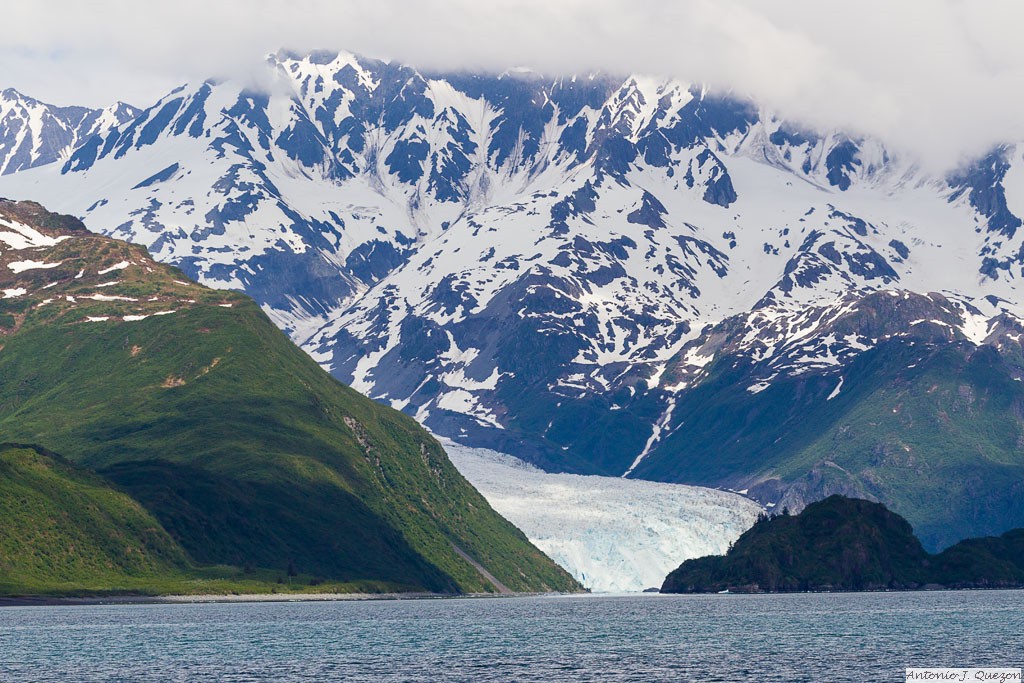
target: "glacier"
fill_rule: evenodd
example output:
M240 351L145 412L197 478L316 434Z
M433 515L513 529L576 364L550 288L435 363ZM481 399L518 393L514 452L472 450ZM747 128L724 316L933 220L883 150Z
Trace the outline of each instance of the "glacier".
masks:
M499 513L521 529L532 542L591 591L604 593L633 592L660 586L666 575L686 559L725 553L732 542L754 523L762 508L753 501L735 493L700 487L591 475L547 473L515 457L492 450L465 446L448 439L440 439L453 464Z

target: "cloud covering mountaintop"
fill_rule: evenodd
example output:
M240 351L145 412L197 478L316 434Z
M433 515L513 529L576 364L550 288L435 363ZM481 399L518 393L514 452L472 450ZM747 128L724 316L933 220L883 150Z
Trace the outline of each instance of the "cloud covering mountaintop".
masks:
M877 0L848 3L800 0L766 3L744 0L629 1L625 0L497 0L488 4L464 0L293 0L184 0L170 4L100 0L88 4L59 0L46 3L19 3L5 10L9 26L16 26L0 49L0 66L9 85L56 104L106 105L119 99L146 106L179 82L217 76L246 77L264 55L277 49L342 48L374 56L398 59L422 68L500 71L517 64L552 74L604 71L666 75L740 92L788 117L815 127L835 127L883 139L890 148L911 153L932 169L948 169L998 143L1024 137L1024 44L1014 34L1024 20L1024 5L1013 1L909 0L895 4Z

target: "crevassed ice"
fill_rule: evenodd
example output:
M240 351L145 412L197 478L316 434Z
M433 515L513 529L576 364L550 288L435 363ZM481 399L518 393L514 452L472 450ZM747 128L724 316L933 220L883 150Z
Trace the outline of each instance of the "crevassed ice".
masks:
M441 439L452 462L497 511L521 529L533 543L593 592L633 592L660 586L666 575L686 559L712 554L724 554L730 543L753 524L762 508L743 496L708 488L607 477L546 473L514 457L484 449L471 448Z

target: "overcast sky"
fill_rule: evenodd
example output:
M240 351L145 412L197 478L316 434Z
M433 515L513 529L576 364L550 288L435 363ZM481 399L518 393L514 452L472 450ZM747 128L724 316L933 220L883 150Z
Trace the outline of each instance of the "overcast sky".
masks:
M341 48L431 68L493 70L522 65L552 73L600 70L670 76L732 89L807 125L843 128L880 137L890 145L917 155L930 165L947 167L998 142L1024 140L1024 3L1019 0L417 0L132 0L15 0L4 7L5 36L0 51L0 87L13 87L50 103L101 106L121 99L143 107L181 82L215 76L244 76L257 70L263 54L279 49Z

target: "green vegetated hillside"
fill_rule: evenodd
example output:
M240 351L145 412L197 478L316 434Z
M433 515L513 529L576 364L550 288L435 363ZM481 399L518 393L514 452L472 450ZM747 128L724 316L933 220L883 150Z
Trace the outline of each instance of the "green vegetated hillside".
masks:
M1024 529L1016 529L997 537L964 540L934 556L925 551L906 520L877 503L835 495L807 506L799 515L764 517L739 538L725 556L711 556L686 561L666 578L661 592L676 593L733 591L756 592L910 589L926 587L1024 587Z
M211 290L187 281L177 270L151 261L144 249L91 234L33 204L1 202L0 241L13 223L37 230L36 246L20 249L0 243L0 289L8 295L0 301L0 435L4 441L37 444L97 473L91 481L108 483L110 500L134 500L141 506L137 514L158 521L151 539L173 539L173 544L147 546L146 557L165 558L165 567L211 568L240 581L286 576L359 588L459 592L578 590L579 586L488 505L451 465L439 444L410 418L373 402L332 379L276 329L252 301L240 295ZM111 558L111 570L90 583L90 589L138 589L138 582L118 582L119 564ZM65 588L67 583L22 570L23 585L39 591ZM74 551L98 556L110 547L83 542ZM491 582L466 556L498 579Z
M179 575L189 566L187 556L150 513L129 496L113 488L104 479L72 465L56 455L34 447L0 443L0 593L45 591L55 589L71 591L127 581L145 582L162 576Z
M636 470L637 477L750 490L750 495L796 509L834 493L879 500L907 519L927 548L933 551L965 537L995 534L1024 523L1024 383L1016 380L1021 376L1019 346L974 345L967 342L932 343L900 338L884 341L852 360L842 371L842 391L831 397L840 377L813 373L779 378L758 394L748 391L755 368L727 356L714 363L706 380L681 395L672 415L678 427Z

